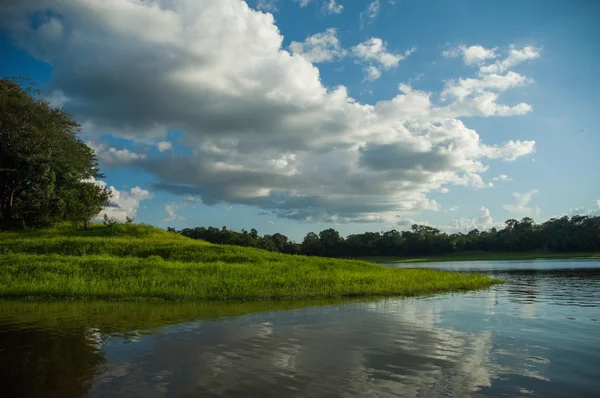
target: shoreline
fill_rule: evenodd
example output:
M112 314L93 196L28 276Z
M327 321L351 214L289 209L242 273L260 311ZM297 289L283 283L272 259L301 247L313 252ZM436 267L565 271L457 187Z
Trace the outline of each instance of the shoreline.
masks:
M103 226L99 225L83 232L62 227L38 231L0 233L0 298L53 300L94 299L113 301L145 300L208 301L258 301L354 298L365 297L408 297L482 289L503 282L481 274L466 274L435 270L392 269L370 262L274 253L257 249L235 246L217 245L195 240L147 226L133 225Z
M379 264L388 263L406 263L439 262L466 261L511 261L534 260L573 259L596 259L600 260L600 253L575 252L567 253L552 253L530 252L474 252L470 253L455 253L442 255L422 256L401 257L389 256L370 256L356 258L360 260Z

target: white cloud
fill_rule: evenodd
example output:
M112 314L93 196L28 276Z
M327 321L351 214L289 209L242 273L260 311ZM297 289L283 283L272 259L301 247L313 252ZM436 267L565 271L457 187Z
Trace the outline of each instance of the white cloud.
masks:
M539 58L541 54L541 49L528 45L518 50L515 45L511 45L507 57L492 64L480 67L480 73L485 74L492 74L503 73L513 66L524 61Z
M509 140L501 146L484 146L483 150L486 154L486 156L492 159L502 159L506 161L513 161L521 157L535 152L535 141L517 141Z
M483 206L478 209L478 213L477 217L473 218L462 218L453 220L450 225L442 226L439 227L440 230L451 232L466 232L470 231L474 229L483 230L487 230L499 226L497 222L495 224L490 214L490 209Z
M527 205L531 200L533 195L537 193L537 190L534 189L530 191L525 193L512 193L515 199L515 203L508 204L504 204L503 207L506 210L512 213L530 217L539 215L540 211L539 207L527 207Z
M482 76L481 78L470 78L447 81L441 95L443 99L454 98L459 100L463 100L471 96L484 94L490 91L502 92L514 87L523 86L532 82L532 79L527 78L517 73L511 71L504 75L490 74Z
M183 217L177 214L176 215L176 210L180 208L181 206L174 203L170 203L166 205L165 206L165 211L166 211L168 215L164 220L163 218L162 222L185 221L187 219Z
M456 178L455 184L460 185L464 185L470 187L475 190L478 190L487 188L491 188L494 186L493 183L489 182L486 183L480 175L475 173L466 173L461 176Z
M468 232L474 229L483 230L488 230L495 227L501 227L503 224L494 222L489 209L483 206L477 210L477 216L473 218L462 218L454 219L448 224L434 225L426 221L417 221L411 218L398 218L395 223L396 226L406 229L415 224L428 226L436 228L443 232L452 233L463 232ZM458 207L451 207L448 211L453 212L458 210Z
M360 13L360 28L363 29L366 23L371 23L378 15L380 11L380 0L375 0L370 2L367 7L365 11Z
M62 108L65 103L69 101L69 98L64 95L61 91L55 90L47 97L48 102L49 102L51 107L53 107Z
M390 69L398 66L401 61L414 52L414 49L407 50L402 54L396 54L387 52L387 44L379 38L373 37L353 47L352 48L353 55L359 59L366 62L374 62L379 64L386 69Z
M327 62L343 58L347 52L341 47L339 39L337 37L337 29L333 28L329 28L324 32L318 33L306 38L304 42L300 42L292 41L289 47L292 53L301 55L309 61L314 63Z
M339 14L343 11L344 7L340 4L337 3L337 0L318 0L322 2L322 9L324 13L331 14ZM314 0L293 0L298 3L301 8L308 6Z
M172 145L171 142L167 141L161 141L156 144L157 148L159 151L160 152L164 152L172 149Z
M498 48L488 49L480 45L475 45L468 47L461 43L458 47L443 51L442 54L448 58L453 58L462 55L464 61L466 65L479 66L479 75L494 74L499 74L507 72L511 67L527 60L539 58L541 54L541 48L537 48L528 44L519 50L515 45L510 45L508 52L505 58L496 61L490 64L484 65L488 60L499 58Z
M381 76L381 71L376 67L372 65L368 65L370 66L365 67L365 79L368 81L374 81L380 78Z
M95 135L110 134L136 143L142 140L153 145L166 139L168 129L182 132L177 151L152 156L100 145L99 157L103 163L136 167L155 178L154 190L201 197L204 204L228 203L254 206L280 217L301 220L347 222L384 222L426 211L439 211L440 206L427 195L451 184L476 188L490 185L481 178L489 159L514 160L534 152L536 142L510 140L501 145L485 144L475 130L468 128L460 118L470 116L506 116L530 111L528 104L509 106L497 103L498 93L489 88L460 100L453 96L444 104L435 103L435 93L416 90L404 83L392 98L367 105L349 96L346 86L324 87L318 68L301 54L293 54L282 48L283 38L271 14L256 11L240 0L173 0L157 3L123 0L58 2L41 0L36 2L20 2L0 19L17 44L53 66L53 86L70 99L63 106L84 124L84 132ZM373 37L353 51L363 63L381 70L395 67L407 54L388 53L384 42ZM46 23L31 25L30 12L50 10L70 29L43 28Z
M441 188L438 190L442 193L448 193L449 191L449 189L445 187Z
M278 10L277 6L279 0L258 0L256 5L256 9L268 12L274 12Z
M106 207L94 218L101 221L105 213L110 218L119 222L125 222L127 217L135 219L139 206L140 201L150 199L154 196L150 192L138 186L132 188L128 191L119 191L113 185L108 188L112 194L109 200L110 205ZM93 183L103 188L107 187L106 181L98 180L92 177L92 178L85 181Z
M497 101L499 94L511 88L532 84L534 80L507 69L525 60L540 57L540 50L531 46L526 46L522 49L518 49L511 45L506 58L498 60L491 64L484 65L486 60L497 58L498 48L488 49L478 45L469 47L462 45L457 48L442 52L447 57L455 57L462 54L466 64L480 66L477 78L461 78L446 81L440 97L444 100L454 100L456 108L468 107L477 109L480 113L489 116L507 116L524 114L531 112L532 108L529 104L521 103L513 106L499 105Z
M566 213L560 215L556 215L551 218L559 218L565 216L571 217L576 215L591 216L600 216L600 200L596 200L594 204L593 208L590 209L585 207L579 207L571 209Z
M134 152L127 149L118 149L113 147L109 147L105 144L98 144L90 142L86 143L94 150L99 161L106 166L119 165L125 165L132 162L145 159L147 156L146 154Z
M491 49L487 49L479 45L474 45L467 48L463 43L456 48L454 48L444 51L443 50L443 55L448 58L455 58L461 54L466 65L480 65L488 59L492 59L497 57L496 50L497 52L497 48Z
M343 10L344 7L341 5L336 3L336 0L325 0L323 6L326 11L327 12L331 14L340 14Z
M504 174L501 174L497 176L492 178L493 181L509 181L511 180L508 175Z

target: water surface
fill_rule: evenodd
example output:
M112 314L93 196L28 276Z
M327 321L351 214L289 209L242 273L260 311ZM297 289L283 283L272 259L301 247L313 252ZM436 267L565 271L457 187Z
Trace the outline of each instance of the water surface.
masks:
M532 397L593 397L600 389L600 261L548 261L403 264L399 266L444 268L468 272L479 269L507 281L484 291L419 298L336 302L253 303L28 303L0 300L0 386L3 396L18 397L359 397L511 396Z

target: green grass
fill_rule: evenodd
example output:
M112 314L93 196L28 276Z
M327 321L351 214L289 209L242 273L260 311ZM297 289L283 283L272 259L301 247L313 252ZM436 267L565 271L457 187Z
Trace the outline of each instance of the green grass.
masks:
M192 300L286 300L378 296L409 296L476 289L486 287L497 281L479 274L453 273L432 270L390 269L370 262L286 255L249 248L212 244L187 238L144 225L95 226L87 231L75 231L67 226L60 226L40 231L0 233L0 297L9 298L137 300L144 299Z
M362 257L361 260L377 263L400 263L423 262L471 261L501 261L524 260L547 259L600 259L600 253L587 253L583 252L567 253L533 252L470 252L466 253L456 253L441 255L414 257L382 256Z

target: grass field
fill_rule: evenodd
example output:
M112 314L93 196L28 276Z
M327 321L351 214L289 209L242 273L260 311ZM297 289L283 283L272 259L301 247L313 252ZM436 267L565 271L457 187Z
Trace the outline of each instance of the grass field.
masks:
M394 257L386 256L362 257L361 260L377 263L400 263L423 262L471 261L500 261L523 260L548 259L600 259L600 253L587 253L583 252L573 253L556 253L534 252L473 252L469 253L457 253L433 256L411 257Z
M144 299L204 300L279 300L379 296L411 296L483 288L498 282L479 274L452 273L430 270L389 269L371 262L287 255L242 247L211 244L190 239L145 225L96 225L87 231L76 231L64 224L50 229L24 232L0 232L0 297L9 298L137 300Z

